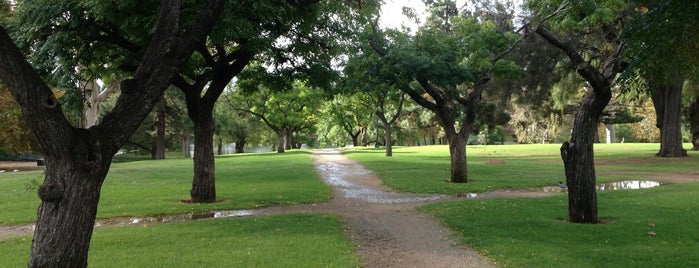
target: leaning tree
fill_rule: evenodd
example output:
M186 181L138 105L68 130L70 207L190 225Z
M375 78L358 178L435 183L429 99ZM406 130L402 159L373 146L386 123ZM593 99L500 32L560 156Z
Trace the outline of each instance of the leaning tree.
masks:
M534 13L530 26L534 27L533 31L552 45L563 51L569 60L569 67L575 70L587 83L584 97L576 113L570 140L563 143L560 149L563 161L568 188L569 210L569 221L576 223L598 223L595 168L593 145L602 113L612 97L612 86L617 75L627 66L623 60L626 42L621 36L621 30L627 15L625 4L617 1L604 1L596 5L590 2L578 3L565 1L559 4L554 1L529 1Z
M115 154L137 128L158 101L174 76L197 47L201 46L218 19L224 1L210 1L185 6L178 0L162 0L157 20L139 26L143 28L149 28L152 34L140 60L134 62L138 66L131 76L121 83L121 94L114 107L99 124L88 129L75 127L69 122L53 92L9 36L4 25L0 27L0 77L20 105L27 124L36 137L44 155L46 163L45 179L38 192L41 203L39 207L29 263L29 267L86 267L87 255L100 197L100 190ZM76 38L82 34L76 27L86 21L94 21L107 18L107 16L96 16L99 11L87 8L99 6L82 5L78 3L48 2L18 2L18 9L26 11L36 8L35 19L47 21L54 31L46 36L31 36L39 43L36 38L54 38L52 34L61 35L73 33ZM120 31L118 24L112 24L112 28L92 29L91 33L108 35L107 31ZM132 17L127 14L122 15L132 19L131 23L145 23L138 17ZM105 64L115 59L105 58ZM27 52L38 53L35 49Z

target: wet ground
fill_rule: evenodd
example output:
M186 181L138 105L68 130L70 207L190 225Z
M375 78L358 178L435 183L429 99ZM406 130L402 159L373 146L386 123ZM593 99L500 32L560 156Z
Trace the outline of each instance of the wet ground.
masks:
M566 193L567 188L555 186L533 189L507 189L484 193L470 193L458 196L409 194L395 192L383 186L380 179L361 165L332 150L321 150L314 153L314 166L325 182L333 187L333 197L328 203L293 206L279 206L250 210L222 211L153 217L128 217L97 220L96 227L139 225L166 222L177 222L208 218L223 218L290 213L333 213L341 216L347 228L346 235L358 245L357 251L363 259L365 267L489 267L494 265L471 249L460 245L452 233L438 223L429 215L417 211L416 207L433 202L456 199L519 197L540 197ZM648 181L616 182L598 185L598 190L636 189L661 186L657 181ZM0 226L0 239L12 236L32 234L33 225L20 226Z

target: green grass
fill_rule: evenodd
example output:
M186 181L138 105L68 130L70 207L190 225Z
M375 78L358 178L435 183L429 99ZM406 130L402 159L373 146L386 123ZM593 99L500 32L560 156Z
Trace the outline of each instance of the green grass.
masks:
M342 227L337 216L314 214L290 214L288 215L227 219L202 220L172 224L162 224L133 227L109 228L97 228L94 233L89 254L88 267L358 267L360 263L359 258L353 254L354 246L341 232ZM31 237L19 237L8 240L0 240L0 256L4 267L25 267L28 259Z
M509 145L467 146L467 155L469 183L463 184L456 184L448 182L450 175L450 162L448 146L395 147L393 153L393 157L384 157L384 149L357 149L344 151L345 155L360 162L381 177L385 185L404 192L454 194L472 192L482 192L505 188L525 188L555 185L559 181L565 181L562 162L560 156L559 145L553 144L545 145ZM597 176L597 182L642 179L662 171L686 171L696 169L696 152L689 152L690 157L680 158L660 158L653 156L659 148L659 144L595 144L595 153Z
M246 209L279 204L289 205L303 203L322 202L330 198L331 189L321 181L312 166L312 160L307 151L293 151L282 154L270 153L237 155L216 158L216 184L217 196L220 201L212 204L188 204L180 201L189 198L193 172L191 159L176 159L139 161L113 164L103 186L97 217L106 218L121 216L135 216L173 214L215 210L220 209ZM34 221L39 201L35 189L27 191L24 186L34 178L41 178L42 171L6 173L0 174L0 216L0 225L28 223Z
M600 217L610 222L594 225L574 224L567 222L567 196L560 196L544 198L472 200L449 202L425 206L421 209L432 213L443 220L448 227L461 235L464 243L469 245L502 267L699 267L699 183L669 185L651 189L602 192L598 194ZM650 236L648 232L655 232L657 236Z
M598 192L599 216L609 222L604 224L588 225L567 223L567 195L543 198L463 200L430 205L420 208L443 220L448 227L460 234L464 242L503 267L699 267L699 182L664 186L650 189ZM563 169L557 145L510 145L506 146L468 146L469 184L456 184L445 182L449 175L449 155L447 146L401 147L394 149L394 157L385 157L382 150L349 150L344 153L380 175L386 185L402 191L436 193L478 192L498 188L524 188L555 184L559 180L564 180ZM597 182L657 178L668 172L691 172L697 169L697 152L689 152L689 158L659 158L654 156L659 144L595 144ZM657 236L650 236L648 232L656 232Z

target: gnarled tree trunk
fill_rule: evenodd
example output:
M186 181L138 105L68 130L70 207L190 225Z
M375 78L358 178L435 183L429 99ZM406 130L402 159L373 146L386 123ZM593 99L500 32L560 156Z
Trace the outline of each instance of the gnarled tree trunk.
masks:
M598 223L598 218L596 188L596 176L594 162L594 150L593 145L597 131L590 131L596 129L599 123L599 117L611 98L611 89L607 87L607 90L602 90L600 95L596 94L594 90L588 89L584 99L577 111L574 122L571 139L563 144L561 148L561 156L563 161L568 189L569 221L577 223Z
M178 69L190 56L196 45L200 45L218 17L223 5L222 1L207 3L198 24L185 39L178 38L179 26L180 2L164 0L153 38L132 78L123 82L121 87L122 93L113 108L103 119L101 124L87 129L74 128L70 125L52 91L42 80L9 37L2 26L0 26L0 67L0 78L6 84L21 107L25 120L40 144L46 161L46 170L44 182L38 190L41 203L37 212L37 220L28 267L87 267L88 251L102 185L110 166L113 156L136 130L160 98Z

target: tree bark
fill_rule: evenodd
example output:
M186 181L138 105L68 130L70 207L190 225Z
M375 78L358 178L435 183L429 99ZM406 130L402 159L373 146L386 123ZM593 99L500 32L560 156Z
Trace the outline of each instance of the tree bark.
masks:
M689 109L689 116L691 136L691 141L693 146L692 150L696 151L699 150L699 97L695 97Z
M164 0L153 38L132 78L121 83L122 92L114 107L103 119L101 124L87 129L74 128L70 125L53 93L23 56L1 25L0 28L0 71L0 79L6 84L21 107L25 120L35 136L44 154L46 167L44 183L39 188L41 203L37 212L37 218L28 267L85 267L102 184L110 167L113 156L136 130L162 95L180 66L190 57L195 45L201 44L219 16L223 1L208 3L198 25L186 39L178 39L180 2Z
M190 136L186 134L182 134L180 138L181 138L181 145L183 152L183 157L188 158L192 157L191 156L190 147Z
M235 143L235 154L244 153L245 139L238 139Z
M661 136L660 145L660 149L656 156L665 157L680 157L687 156L687 151L683 149L681 127L682 82L681 78L674 81L669 81L663 84L650 83L654 90L652 96L654 106L656 110L656 125L660 130Z
M286 136L284 128L278 128L280 129L276 129L275 132L277 135L277 153L284 153L285 151L285 136Z
M468 181L467 161L466 154L466 139L464 135L456 134L448 136L449 142L449 146L451 162L451 176L450 180L454 183L467 183Z
M195 128L194 155L194 174L191 191L190 191L191 201L197 203L211 203L216 201L214 152L213 147L214 142L213 139L214 130L213 109L200 109L198 119L194 122Z
M560 149L564 167L568 189L569 221L576 223L598 223L598 218L596 188L596 176L594 162L594 148L593 148L596 132L591 130L599 125L599 117L611 98L611 89L609 88L599 95L595 94L595 90L588 90L583 101L577 111L574 122L571 140L565 142Z
M165 107L160 107L157 109L156 136L156 144L154 152L154 156L153 159L165 159L165 130L166 126L165 117Z
M385 145L386 149L385 150L385 156L390 157L392 156L392 144L391 129L391 125L387 123L389 122L384 122L384 133Z

